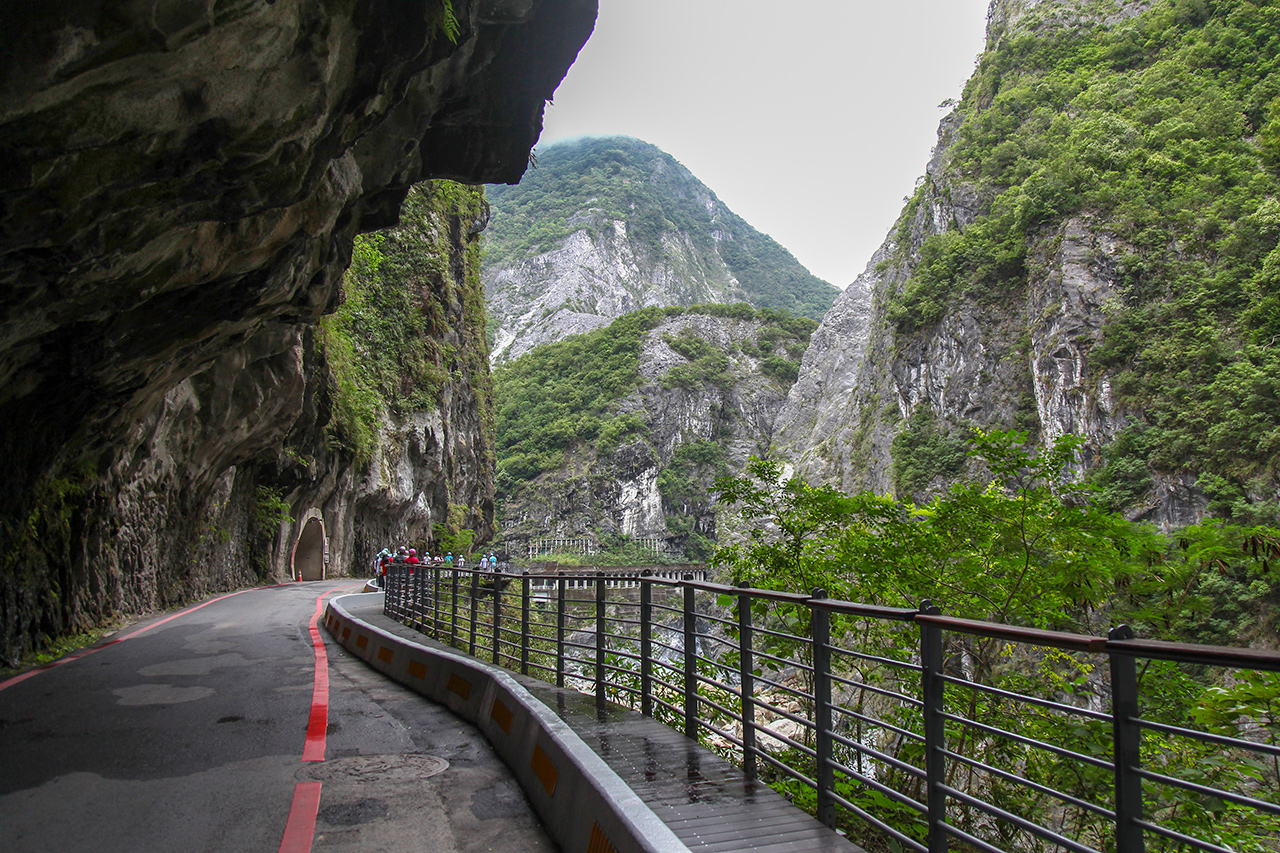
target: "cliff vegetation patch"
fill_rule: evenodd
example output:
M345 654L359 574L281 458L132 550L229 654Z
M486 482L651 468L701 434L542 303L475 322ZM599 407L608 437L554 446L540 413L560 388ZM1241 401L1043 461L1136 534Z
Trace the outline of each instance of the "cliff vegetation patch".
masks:
M356 238L351 265L343 280L342 305L321 321L321 344L329 370L333 412L330 441L353 451L361 461L369 460L382 417L438 409L441 391L458 375L481 375L488 370L482 328L453 327L445 313L447 305L467 303L467 316L483 318L483 299L479 281L479 242L470 240L460 256L454 256L450 232L464 233L485 215L484 189L443 181L431 181L414 186L403 205L400 226Z
M925 238L909 281L890 299L886 314L901 337L930 328L960 299L981 303L1004 301L1024 290L1030 274L1027 248L1070 216L1085 216L1093 228L1113 235L1128 253L1114 260L1117 293L1094 361L1109 373L1119 406L1134 417L1133 433L1108 451L1103 479L1114 500L1132 500L1144 481L1135 464L1166 473L1210 474L1203 482L1222 512L1246 514L1280 473L1280 103L1280 3L1270 0L1169 0L1139 16L1114 24L1084 22L1047 27L1021 21L1014 32L996 32L957 108L961 121L948 154L947 180L989 200L976 222ZM921 187L899 223L908 226L927 187Z

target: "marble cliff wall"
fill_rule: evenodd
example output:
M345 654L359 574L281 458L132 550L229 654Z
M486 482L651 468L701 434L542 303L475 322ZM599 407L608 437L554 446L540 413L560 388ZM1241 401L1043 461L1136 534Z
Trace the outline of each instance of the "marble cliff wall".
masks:
M947 422L1031 430L1045 443L1066 432L1088 437L1082 462L1087 466L1128 421L1114 399L1107 374L1092 363L1091 352L1101 341L1107 303L1115 298L1122 257L1130 250L1085 211L1065 219L1027 243L1027 286L1015 296L1004 300L956 299L938 321L907 332L896 329L886 309L921 263L920 248L931 235L967 230L992 205L991 188L962 178L950 165L961 122L956 112L942 120L934 153L913 201L860 276L844 292L815 333L775 429L775 447L810 481L834 483L847 490L894 491L892 441L922 405ZM1110 25L1144 12L1150 2L1118 2L1102 7L1079 0L992 0L988 22L988 47L1028 26L1042 30L1102 19ZM1189 523L1203 511L1206 502L1189 491L1184 477L1158 480L1146 516L1163 524Z
M474 464L485 447L474 377L459 375L457 388L444 390L438 408L386 423L374 461L360 463L324 437L333 412L322 389L328 380L314 324L336 305L355 234L393 224L410 184L436 176L475 182L515 182L541 129L541 111L594 25L595 0L307 0L8 4L0 10L0 31L15 35L0 61L0 474L0 656L12 660L48 635L288 573L298 528L313 518L323 522L331 567L360 566L369 543L419 529L461 495L481 528L492 515L490 475ZM464 326L466 308L444 278L427 298L445 298L444 313ZM456 222L443 224L460 249L471 235Z

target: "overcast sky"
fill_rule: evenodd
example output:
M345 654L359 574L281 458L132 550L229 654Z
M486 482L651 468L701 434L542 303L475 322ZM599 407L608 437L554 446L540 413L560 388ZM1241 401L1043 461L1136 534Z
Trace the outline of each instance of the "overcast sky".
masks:
M628 135L655 144L679 160L737 214L781 243L815 274L843 288L859 274L888 231L927 163L945 99L958 98L982 48L988 0L602 0L595 30L547 109L542 144L582 135Z

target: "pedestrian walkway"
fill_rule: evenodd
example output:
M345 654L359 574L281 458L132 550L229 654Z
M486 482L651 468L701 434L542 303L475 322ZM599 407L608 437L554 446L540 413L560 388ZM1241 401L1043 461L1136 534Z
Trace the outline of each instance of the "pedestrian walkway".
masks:
M598 709L595 698L513 673L508 674L576 733L652 811L687 848L701 853L811 851L822 853L859 853L860 848L797 808L765 784L745 780L740 770L704 747L658 721L612 704ZM349 615L381 631L422 646L455 655L459 652L383 615L381 595L346 599Z

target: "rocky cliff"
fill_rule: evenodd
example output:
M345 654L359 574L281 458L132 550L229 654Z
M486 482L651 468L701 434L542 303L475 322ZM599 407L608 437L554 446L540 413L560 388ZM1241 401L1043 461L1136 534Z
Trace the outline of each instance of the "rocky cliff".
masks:
M624 540L645 540L651 548L697 560L708 558L717 536L717 507L709 493L715 477L742 470L750 456L763 454L770 444L775 416L794 377L814 321L742 305L647 309L624 317L604 329L544 347L496 371L500 527L506 548L523 557L525 545L540 538L588 540L593 547L612 547Z
M492 188L493 221L486 237L485 276L495 363L516 358L539 345L605 326L625 313L651 306L746 303L818 319L832 303L838 291L809 273L787 251L734 214L681 164L657 147L628 137L607 137L560 143L538 152L537 166L519 186Z
M474 463L485 456L483 392L449 352L436 353L449 380L435 390L434 407L388 413L378 429L392 441L360 453L333 423L341 395L328 394L334 348L318 345L316 321L337 305L355 234L393 224L410 185L430 176L491 183L519 179L540 129L542 109L594 24L595 0L248 1L226 3L8 4L0 12L0 30L10 35L0 74L0 282L0 467L6 487L0 495L0 649L10 661L45 636L266 578L360 567L368 545L453 515L458 523L487 524L487 477ZM418 284L421 303L444 326L461 331L480 318L467 291L466 254L474 217L433 213L448 264Z
M779 421L774 443L808 479L886 492L921 493L958 474L955 446L969 426L1017 427L1047 441L1067 431L1088 437L1080 462L1113 507L1169 525L1188 523L1208 512L1275 521L1280 424L1280 386L1276 381L1274 267L1280 220L1275 219L1280 72L1269 39L1255 31L1275 14L1274 4L1130 3L994 0L989 17L988 46L956 109L941 123L935 155L901 217L862 275L843 293L816 333Z

